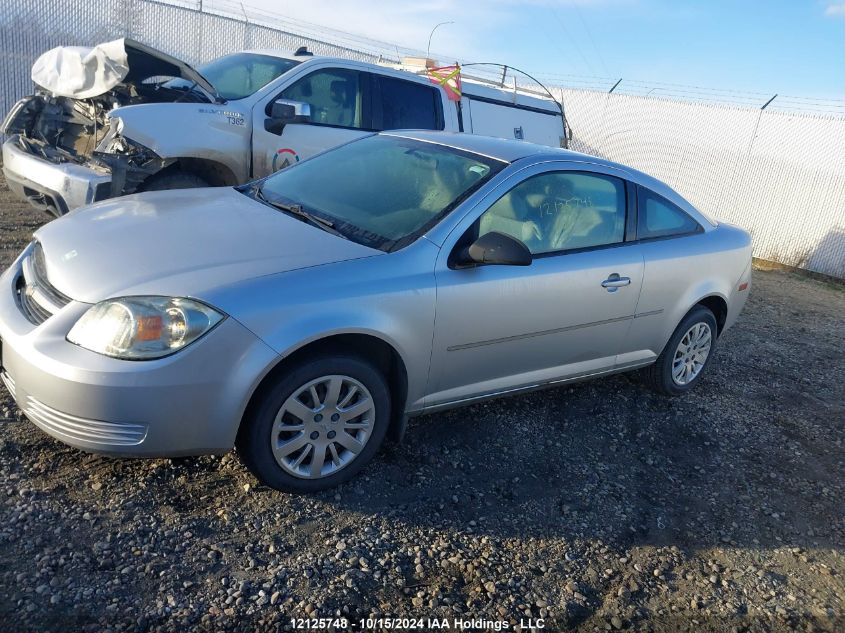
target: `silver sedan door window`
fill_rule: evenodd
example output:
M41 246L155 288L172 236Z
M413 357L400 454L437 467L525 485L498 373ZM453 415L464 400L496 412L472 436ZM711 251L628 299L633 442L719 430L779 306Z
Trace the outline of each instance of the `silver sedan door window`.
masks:
M620 179L600 174L577 172L551 172L529 178L512 189L496 202L480 217L479 236L491 231L503 232L524 242L534 255L538 255L620 243L625 240L626 210L626 194L624 182Z

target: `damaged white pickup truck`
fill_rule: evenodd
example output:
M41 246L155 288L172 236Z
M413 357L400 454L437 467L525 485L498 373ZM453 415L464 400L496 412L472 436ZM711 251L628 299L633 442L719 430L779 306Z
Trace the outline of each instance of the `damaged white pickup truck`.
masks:
M415 71L342 59L314 56L303 48L292 55L277 51L249 51L231 54L197 68L136 41L121 39L91 48L61 46L42 55L31 69L37 92L15 103L0 129L8 138L3 146L3 170L9 187L35 206L58 216L85 204L138 191L238 184L263 176L312 155L375 131L394 129L432 129L522 139L552 146L566 146L563 107L553 99L476 82L432 81L428 59Z

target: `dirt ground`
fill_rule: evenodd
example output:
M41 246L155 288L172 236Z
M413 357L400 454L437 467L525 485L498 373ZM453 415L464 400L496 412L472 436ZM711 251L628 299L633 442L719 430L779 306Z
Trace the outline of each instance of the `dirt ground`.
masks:
M172 460L117 460L86 454L51 439L23 418L4 388L0 397L0 613L6 630L291 630L293 618L345 618L358 631L361 618L422 618L420 630L433 630L429 618L445 619L452 630L546 629L669 631L845 631L845 289L788 272L757 272L747 308L736 326L723 337L708 375L696 391L677 400L656 395L628 374L414 419L403 446L387 446L358 479L332 492L308 497L286 495L257 485L235 455ZM19 202L0 183L0 264L7 266L47 217ZM381 619L364 630L383 630L396 623Z

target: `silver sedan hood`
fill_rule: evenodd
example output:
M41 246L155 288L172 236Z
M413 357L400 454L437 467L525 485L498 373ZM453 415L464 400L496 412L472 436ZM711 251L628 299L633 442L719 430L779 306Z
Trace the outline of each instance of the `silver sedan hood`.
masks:
M256 201L230 187L154 192L124 197L82 208L44 226L35 233L35 238L42 243L49 282L59 291L78 301L94 303L110 297L149 294L202 298L205 292L250 278L352 259L378 255L382 252L333 235Z

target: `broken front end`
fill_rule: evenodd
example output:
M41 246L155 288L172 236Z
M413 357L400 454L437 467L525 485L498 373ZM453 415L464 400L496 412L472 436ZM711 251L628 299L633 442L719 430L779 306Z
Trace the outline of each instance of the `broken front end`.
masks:
M167 166L167 162L147 148L120 135L120 118L108 119L102 104L93 99L83 101L37 94L21 100L14 105L4 123L2 132L10 137L3 147L3 166L8 186L35 206L59 216L74 208L100 200L133 192L145 178Z
M131 40L119 40L92 48L61 47L44 54L33 67L33 79L39 87L35 94L19 100L7 114L0 132L8 136L3 146L3 169L9 188L38 208L59 216L79 206L136 191L145 179L168 166L172 160L163 159L150 149L122 135L122 122L119 116L109 116L116 108L145 103L187 101L213 103L210 86L186 64ZM170 81L174 76L184 81Z

